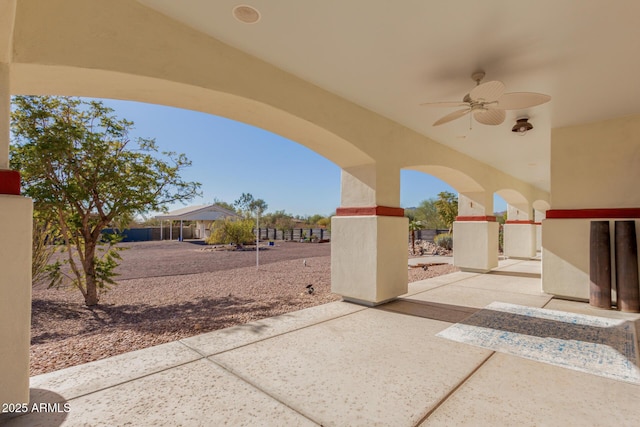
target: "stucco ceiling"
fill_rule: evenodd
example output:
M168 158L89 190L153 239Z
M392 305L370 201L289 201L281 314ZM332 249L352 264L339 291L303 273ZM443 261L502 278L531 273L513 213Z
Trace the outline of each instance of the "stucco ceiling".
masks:
M538 0L534 2L518 0L403 0L399 1L345 0L302 1L296 0L252 0L245 2L260 11L261 18L256 24L244 24L233 18L232 9L242 2L228 0L138 0L143 4L345 98L398 122L433 139L545 190L549 190L549 158L551 129L596 121L640 112L638 81L640 74L640 56L636 53L640 40L640 0ZM525 110L508 112L506 123L498 126L481 125L464 118L438 127L431 126L440 117L454 110L420 107L423 102L458 101L475 85L469 75L479 67L486 72L485 81L501 80L509 92L537 92L552 95L551 103ZM527 114L535 128L524 137L511 132L515 119Z

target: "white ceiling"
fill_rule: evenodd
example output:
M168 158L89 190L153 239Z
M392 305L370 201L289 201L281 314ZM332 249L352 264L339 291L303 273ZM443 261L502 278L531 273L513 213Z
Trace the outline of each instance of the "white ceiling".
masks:
M640 112L640 99L637 81L640 74L640 1L636 0L436 0L332 0L312 1L290 0L248 0L261 14L260 22L246 25L233 18L232 9L242 2L229 0L138 0L143 4L330 91L545 190L549 190L550 129ZM486 71L485 81L501 80L509 92L537 92L552 95L551 103L525 110L508 112L506 123L494 127L474 123L470 131L468 117L437 127L431 126L436 119L456 109L437 109L418 106L423 102L458 101L475 85L470 76L478 67ZM522 137L510 132L517 116L528 115L535 129Z

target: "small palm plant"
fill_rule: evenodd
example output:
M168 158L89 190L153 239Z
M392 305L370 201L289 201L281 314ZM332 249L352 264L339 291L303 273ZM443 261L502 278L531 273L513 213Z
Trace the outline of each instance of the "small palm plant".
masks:
M412 249L412 254L415 255L415 231L419 230L423 228L423 226L422 222L414 219L413 219L409 221L409 231L411 239Z

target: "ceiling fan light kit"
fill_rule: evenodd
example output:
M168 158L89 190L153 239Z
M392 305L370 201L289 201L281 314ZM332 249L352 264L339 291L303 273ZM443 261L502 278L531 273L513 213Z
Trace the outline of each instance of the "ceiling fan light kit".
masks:
M463 98L462 102L441 102L420 104L424 106L447 107L464 107L463 109L455 111L444 116L435 122L432 126L438 126L472 113L475 120L482 124L495 126L503 123L506 118L506 110L518 110L532 107L546 103L552 99L549 95L527 92L504 93L505 85L499 81L491 81L480 84L485 75L484 71L476 71L471 76L477 85Z
M523 136L529 131L533 129L533 125L532 124L528 122L528 117L524 117L522 118L518 118L515 125L512 128L512 132L516 133L521 136Z

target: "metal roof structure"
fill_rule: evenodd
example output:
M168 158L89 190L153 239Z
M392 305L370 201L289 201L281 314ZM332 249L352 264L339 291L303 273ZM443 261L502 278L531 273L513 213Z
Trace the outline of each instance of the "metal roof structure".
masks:
M237 213L221 207L215 204L210 205L200 205L190 206L171 211L165 214L158 215L154 218L164 220L201 221L216 220L231 216L234 217L240 217Z

